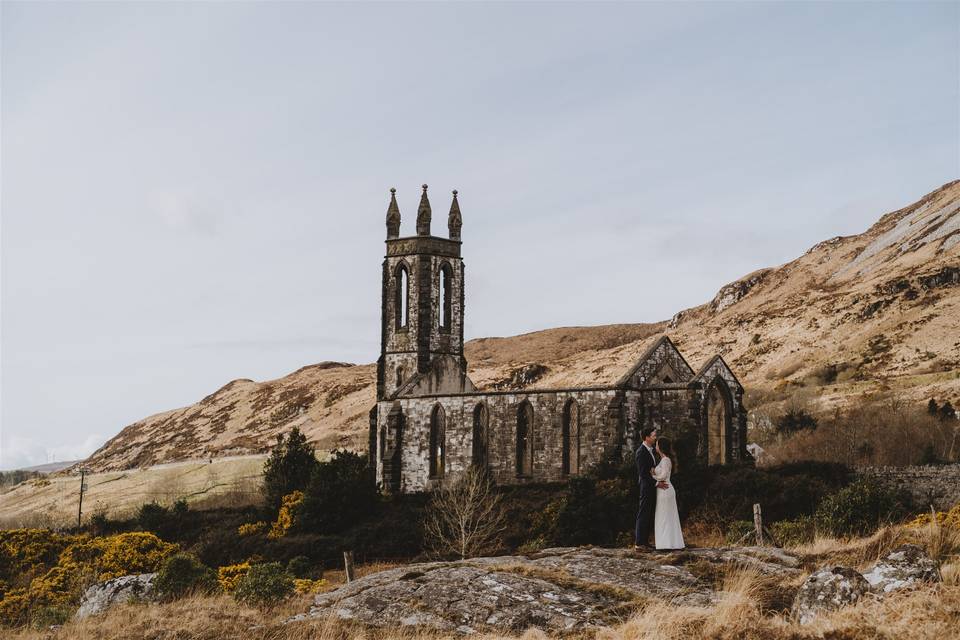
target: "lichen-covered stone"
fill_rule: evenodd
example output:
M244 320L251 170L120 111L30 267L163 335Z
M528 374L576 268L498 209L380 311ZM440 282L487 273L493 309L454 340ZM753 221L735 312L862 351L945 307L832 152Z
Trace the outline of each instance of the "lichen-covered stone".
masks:
M147 600L152 598L154 592L153 583L156 573L123 576L96 584L88 588L84 594L75 618L80 619L101 613L111 606L132 600Z
M857 570L842 567L820 569L809 576L800 588L795 598L792 614L802 625L812 622L821 612L838 610L842 606L859 602L869 591L869 584Z
M862 575L875 593L882 594L916 585L923 582L941 582L941 577L937 563L929 557L921 547L911 544L904 544L884 556L872 567Z
M417 626L446 632L467 633L485 631L516 632L533 626L552 633L576 632L608 624L644 600L653 599L691 606L708 606L720 599L711 582L694 575L683 563L704 560L734 566L757 561L771 573L796 574L797 559L787 554L752 548L705 549L674 554L638 553L628 549L555 548L528 555L417 564L369 575L328 593L318 595L308 617L334 616L376 627Z

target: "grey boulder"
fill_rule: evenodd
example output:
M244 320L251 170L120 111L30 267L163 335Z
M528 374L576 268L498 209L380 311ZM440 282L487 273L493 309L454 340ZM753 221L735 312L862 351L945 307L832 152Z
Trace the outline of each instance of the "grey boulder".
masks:
M858 571L844 567L821 568L809 576L800 588L793 603L792 614L801 624L809 624L821 613L836 610L843 606L860 601L870 590L870 585Z
M156 573L122 576L89 587L83 595L80 607L76 614L76 618L80 619L101 613L113 605L134 600L148 600L152 598L154 593L153 583Z
M888 553L863 575L874 593L882 594L927 582L940 582L941 578L938 565L934 560L929 557L921 547L911 544L905 544Z

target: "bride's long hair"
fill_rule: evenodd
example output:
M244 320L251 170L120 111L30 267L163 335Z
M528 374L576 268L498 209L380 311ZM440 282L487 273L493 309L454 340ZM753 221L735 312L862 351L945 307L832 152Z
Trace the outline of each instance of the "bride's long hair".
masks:
M672 473L677 473L679 466L672 442L668 437L661 437L657 439L657 444L662 454L671 459Z

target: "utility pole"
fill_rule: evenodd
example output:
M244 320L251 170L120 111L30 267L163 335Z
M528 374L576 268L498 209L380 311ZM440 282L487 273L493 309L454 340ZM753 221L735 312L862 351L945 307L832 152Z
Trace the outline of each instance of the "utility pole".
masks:
M81 478L79 498L78 509L78 518L77 527L79 528L81 525L82 508L83 494L86 487L85 478L86 468L81 466Z

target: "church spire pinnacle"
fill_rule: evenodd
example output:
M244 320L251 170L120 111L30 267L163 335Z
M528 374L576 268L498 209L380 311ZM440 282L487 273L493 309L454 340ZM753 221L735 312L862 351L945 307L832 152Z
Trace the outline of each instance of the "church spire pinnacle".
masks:
M452 240L460 240L461 238L462 218L457 197L458 192L455 188L452 192L453 198L448 217L448 222L449 238Z
M396 191L395 187L390 189L391 196L386 216L387 238L390 239L399 237L399 232L401 221L401 217L397 201L395 195Z
M418 235L425 236L429 236L430 232L431 218L432 214L429 200L427 194L428 185L423 183L422 188L423 190L418 210L416 226Z

